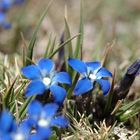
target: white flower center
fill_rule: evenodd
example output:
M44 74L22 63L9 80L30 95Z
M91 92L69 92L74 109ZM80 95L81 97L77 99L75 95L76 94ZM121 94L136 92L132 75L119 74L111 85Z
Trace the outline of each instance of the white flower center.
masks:
M14 139L12 140L25 140L25 138L23 134L19 133L17 133L14 137Z
M95 80L96 79L96 75L94 74L90 74L89 77L91 80Z
M38 125L41 127L48 127L50 122L49 119L46 119L42 118L38 121Z
M51 81L52 80L48 77L44 77L46 78L43 78L43 82L46 86L50 85Z

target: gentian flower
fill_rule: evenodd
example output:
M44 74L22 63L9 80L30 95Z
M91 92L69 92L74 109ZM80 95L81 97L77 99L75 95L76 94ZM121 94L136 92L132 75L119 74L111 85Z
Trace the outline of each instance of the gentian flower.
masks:
M31 125L35 128L36 132L32 137L38 137L43 138L40 140L48 139L52 134L52 127L54 126L58 127L63 128L67 127L69 124L69 122L64 116L60 115L56 115L56 113L58 109L58 105L54 103L50 103L43 106L42 106L40 102L36 101L34 101L29 105L28 110L28 117L29 117L28 119L30 123L30 125Z
M99 83L99 85L100 85L104 95L106 95L108 92L110 88L110 82L107 80L103 78L112 77L111 71L110 73L106 68L105 68L101 66L100 62L97 61L93 62L83 62L77 59L72 59L71 57L68 61L69 65L75 70L82 75L82 78L78 81L74 90L74 95L81 95L95 88L94 87L95 82Z
M3 112L2 111L0 118L0 140L11 140L11 133L15 132L17 128L16 124L12 115L13 114L10 114L7 110Z
M54 96L55 102L62 104L66 96L66 90L57 84L66 84L71 85L71 79L68 73L66 72L58 72L58 73L54 70L55 66L53 61L50 59L42 58L38 63L37 65L30 65L22 68L21 70L24 76L29 79L32 80L30 84L28 86L25 93L28 98L28 96L37 95L42 95L46 90L50 90Z

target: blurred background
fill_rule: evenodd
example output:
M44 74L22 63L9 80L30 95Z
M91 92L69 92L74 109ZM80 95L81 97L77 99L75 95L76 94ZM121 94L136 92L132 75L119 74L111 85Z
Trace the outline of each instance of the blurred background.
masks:
M134 61L139 58L140 52L140 4L139 0L83 0L84 31L84 35L83 56L84 60L102 60L105 49L108 45L113 43L113 47L109 55L108 62L108 66L112 71L117 68L118 77L122 75L128 66ZM34 0L28 0L21 6L16 6L11 9L8 13L8 21L12 22L12 27L10 30L0 29L0 50L1 54L14 54L15 52L20 54L23 46L23 42L21 38L21 33L22 33L27 44L28 44L33 34L33 31L41 15L47 6L50 0L40 0L42 1ZM64 16L67 15L68 22L72 36L78 33L80 17L80 0L54 0L49 10L48 14L44 20L38 35L34 56L37 57L41 57L47 44L50 34L53 38L56 37L57 42L59 44L61 35L64 29ZM138 88L134 89L140 91L139 85L133 84ZM75 41L73 41L74 46ZM140 82L136 82L137 84Z

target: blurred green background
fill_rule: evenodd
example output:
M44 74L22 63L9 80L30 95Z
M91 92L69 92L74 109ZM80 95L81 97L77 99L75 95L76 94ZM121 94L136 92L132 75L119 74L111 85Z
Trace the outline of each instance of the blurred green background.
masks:
M84 31L84 35L83 56L84 60L96 60L94 59L102 60L106 47L113 42L113 47L109 55L108 62L108 66L111 71L117 69L118 78L123 74L128 66L135 60L139 58L140 50L140 4L139 0L83 0ZM0 34L0 50L1 54L12 54L16 52L20 53L22 52L23 42L21 38L21 33L22 33L27 44L31 38L35 27L42 13L47 6L50 0L40 0L42 1L34 0L28 0L21 6L15 7L10 10L8 14L8 19L12 24L12 29L6 30L1 29ZM38 58L42 56L50 35L54 38L55 36L58 44L60 42L60 38L62 33L64 29L64 18L66 15L69 24L72 36L78 33L80 14L80 0L54 0L49 10L48 14L44 20L39 31L34 54L35 57ZM138 88L133 87L138 93L140 90L139 86L137 85L140 81L138 77L134 85ZM72 43L75 43L74 39Z
M114 47L113 57L121 62L121 59L125 60L134 59L134 57L138 57L140 52L139 48L140 28L139 30L140 20L140 5L139 0L96 0L83 0L84 6L84 47L84 51L90 51L91 55L85 53L85 58L89 56L93 56L96 51L100 48L105 47L107 43L116 40ZM50 8L49 12L42 25L39 35L38 42L40 46L44 46L45 42L43 41L47 41L47 37L52 33L53 36L57 36L58 40L64 28L64 15L65 7L67 7L67 14L68 22L71 28L71 32L73 35L77 33L79 24L80 0L54 0ZM13 39L16 33L16 29L20 27L20 32L23 32L24 36L27 41L29 40L31 36L35 26L41 14L44 10L48 4L49 0L43 0L39 1L33 0L29 0L22 6L13 8L9 13L9 21L13 22L13 28L10 30L2 30L0 36L0 41L1 47L6 46L5 50L9 49L7 48L12 49L10 44L8 41ZM114 53L117 51L119 53Z

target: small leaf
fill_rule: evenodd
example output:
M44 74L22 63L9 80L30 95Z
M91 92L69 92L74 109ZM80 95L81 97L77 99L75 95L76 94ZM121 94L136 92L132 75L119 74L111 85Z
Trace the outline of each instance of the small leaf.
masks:
M129 103L126 103L121 107L116 115L117 118L121 121L126 121L131 118L137 115L138 113L139 115L140 109L140 98L136 99L136 100Z

